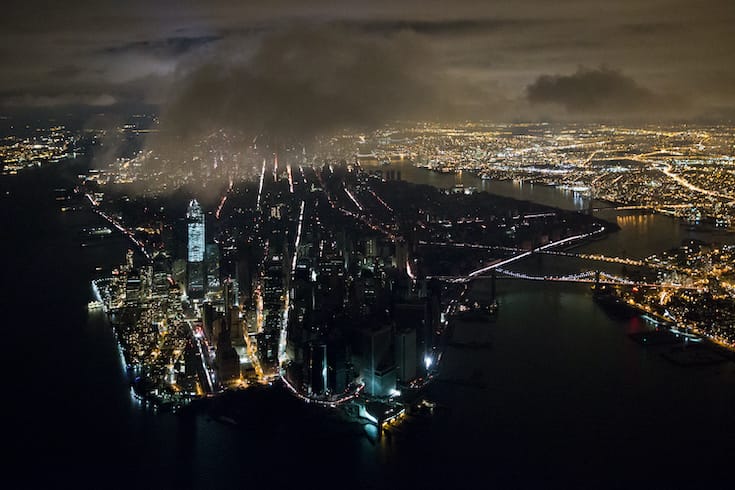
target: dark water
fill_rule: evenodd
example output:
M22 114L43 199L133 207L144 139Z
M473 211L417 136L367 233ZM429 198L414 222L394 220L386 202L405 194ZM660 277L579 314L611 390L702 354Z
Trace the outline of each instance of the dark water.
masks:
M658 350L644 349L625 335L646 329L640 318L613 319L594 303L587 288L580 285L549 285L531 282L501 281L499 286L501 306L496 324L459 324L455 333L459 343L477 339L493 342L490 350L448 349L443 359L442 373L466 380L472 372L479 373L485 387L436 385L435 396L453 408L449 430L437 438L439 447L448 439L455 450L454 464L471 463L466 470L477 480L486 472L503 487L519 485L525 487L569 484L591 488L617 486L621 488L680 484L695 487L702 477L708 481L721 481L735 451L735 363L689 369L672 365L663 358Z
M439 466L449 458L451 471L464 471L470 481L483 480L503 487L571 486L591 488L607 487L698 488L708 481L718 486L735 481L726 469L735 464L735 362L697 368L673 366L661 356L661 349L645 349L626 336L648 328L640 318L613 318L592 301L588 286L500 280L498 288L501 307L495 324L460 324L454 333L458 342L476 341L492 343L491 350L448 349L443 359L442 372L451 378L468 379L473 372L484 384L483 388L441 384L434 386L434 396L453 408L448 428L415 449L431 447L425 457ZM596 215L621 226L618 232L574 249L580 252L640 258L678 246L687 239L697 239L720 243L735 243L734 233L706 233L692 229L665 215L603 211ZM461 183L492 193L569 210L585 210L590 202L571 191L561 191L547 186L483 180L465 173ZM571 272L601 265L545 257L531 259L514 267L530 271ZM457 177L398 165L403 179L416 183L452 187ZM593 200L594 208L610 205ZM453 451L435 448L445 448L448 440ZM403 449L394 449L397 459Z
M491 350L448 350L442 361L447 376L467 379L472 372L485 383L483 387L437 384L432 389L435 397L450 408L450 415L409 439L374 444L364 437L336 437L331 426L307 433L293 429L303 424L320 424L297 410L280 410L267 395L261 401L279 415L266 426L234 427L202 416L191 419L149 413L131 400L113 335L101 314L88 318L89 281L98 265L106 268L121 261L127 244L120 239L109 247L79 252L77 228L98 223L93 215L59 212L51 190L76 172L44 169L1 181L4 270L2 301L8 357L6 395L12 412L6 419L6 443L13 451L10 462L20 486L47 484L65 487L216 488L298 484L305 487L446 488L601 488L729 487L735 452L735 363L699 368L680 368L665 361L656 350L644 349L625 335L644 327L638 319L615 319L597 307L584 286L499 281L501 308L496 323L458 325L457 340L491 340ZM621 218L622 232L583 248L616 255L644 256L676 245L691 232L664 216ZM573 197L535 185L533 200L570 209L578 207ZM488 183L496 193L529 199L526 188L513 195L513 183ZM448 177L408 168L401 175L426 176L426 184ZM32 471L20 471L20 462L30 462Z

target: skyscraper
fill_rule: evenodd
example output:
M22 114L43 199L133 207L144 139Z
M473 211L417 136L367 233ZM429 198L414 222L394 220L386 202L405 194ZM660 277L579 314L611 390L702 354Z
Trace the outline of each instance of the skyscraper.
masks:
M205 238L205 228L204 215L201 207L196 199L192 199L189 204L187 214L188 238L188 294L195 297L203 295L205 279L204 268Z
M205 249L206 265L206 283L207 291L211 292L219 290L221 285L220 276L220 259L219 246L216 244L207 244ZM231 303L236 305L236 300Z
M192 199L189 204L187 213L188 231L188 262L203 262L205 250L205 232L204 215L200 205L196 199Z
M274 372L278 365L278 351L283 318L284 273L283 268L284 261L281 255L272 255L263 276L263 302L265 317L264 327L258 342L258 347L261 357L261 365L267 373Z

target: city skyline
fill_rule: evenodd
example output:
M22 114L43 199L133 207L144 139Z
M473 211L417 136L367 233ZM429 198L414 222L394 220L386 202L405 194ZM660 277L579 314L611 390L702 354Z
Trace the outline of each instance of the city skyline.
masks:
M10 421L10 488L169 488L723 488L731 484L735 434L735 62L735 7L732 1L634 0L354 1L96 1L11 0L3 5L0 86L0 223L3 263L1 288Z

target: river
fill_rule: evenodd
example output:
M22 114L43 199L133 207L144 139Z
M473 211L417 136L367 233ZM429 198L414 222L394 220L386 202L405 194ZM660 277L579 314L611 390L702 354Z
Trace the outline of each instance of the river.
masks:
M423 444L395 443L396 459L409 446L438 469L434 478L451 484L455 470L464 474L468 481L482 480L503 487L581 486L588 488L652 486L658 488L669 486L699 487L705 481L722 482L724 466L735 460L735 362L698 368L673 366L661 356L661 349L643 348L627 336L648 328L640 318L612 318L593 302L588 285L510 281L498 281L499 314L491 324L458 324L454 334L457 342L490 342L491 349L449 348L442 359L441 370L448 378L467 381L481 380L482 386L439 384L433 388L433 396L453 409L447 425ZM643 258L681 245L684 240L697 239L719 243L735 243L735 234L698 232L665 215L605 210L596 215L621 226L619 231L574 250L622 257ZM577 193L547 186L507 181L488 181L464 173L462 184L499 195L569 210L586 210L591 204ZM447 188L456 185L456 177L398 163L387 168L400 171L402 180ZM575 266L584 269L582 261L566 260L560 267L549 263L557 259L546 257L513 266L533 270ZM592 201L592 207L609 207L608 203Z

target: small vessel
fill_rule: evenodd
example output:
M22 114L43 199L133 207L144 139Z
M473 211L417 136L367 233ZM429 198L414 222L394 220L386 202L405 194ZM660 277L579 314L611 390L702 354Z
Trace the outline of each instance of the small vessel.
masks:
M703 340L700 336L690 332L689 333L689 328L677 325L677 326L672 327L668 330L678 336L682 336L686 339L690 341L696 342L700 342Z
M104 308L104 304L102 302L98 301L90 301L87 306L88 311L91 311L100 310Z
M95 237L104 236L112 234L112 230L108 227L94 227L90 228L85 228L80 231L84 236L91 237Z

